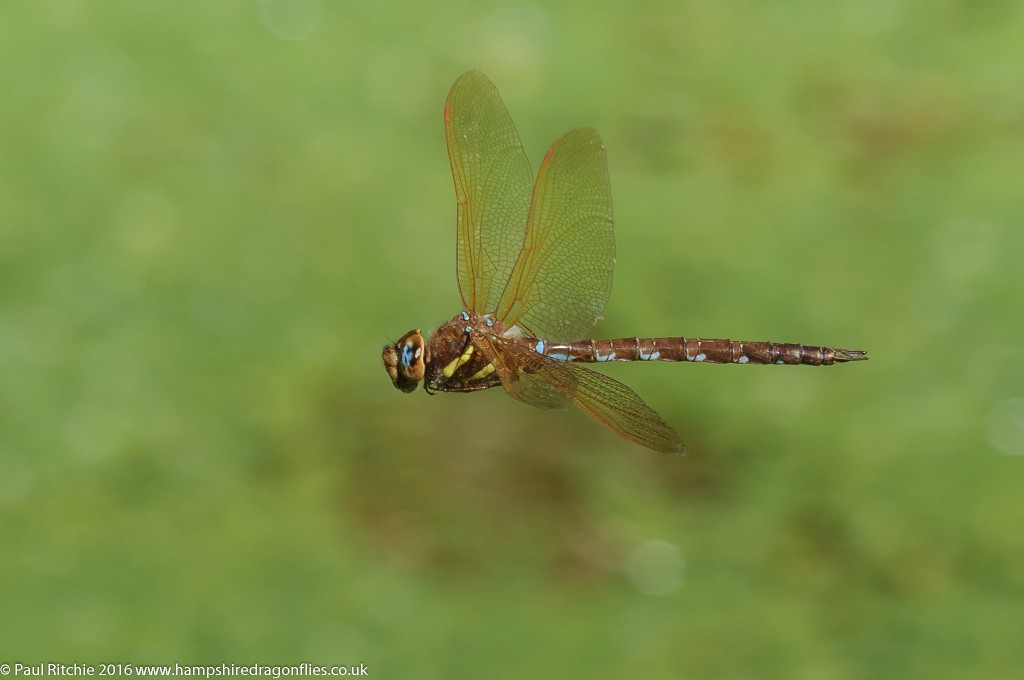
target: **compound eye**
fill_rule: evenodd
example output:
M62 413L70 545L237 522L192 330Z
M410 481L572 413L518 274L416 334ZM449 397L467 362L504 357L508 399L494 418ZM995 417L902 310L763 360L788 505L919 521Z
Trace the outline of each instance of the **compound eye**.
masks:
M404 344L402 351L401 360L402 365L406 368L413 366L418 361L422 354L422 347L411 341L409 341Z
M399 341L401 348L400 361L401 365L400 372L405 379L417 382L423 379L425 373L424 342L422 335L415 331Z
M425 344L423 338L418 329L409 332L392 345L386 345L382 353L382 357L385 368L395 387L405 392L412 392L424 378L426 369L425 364Z

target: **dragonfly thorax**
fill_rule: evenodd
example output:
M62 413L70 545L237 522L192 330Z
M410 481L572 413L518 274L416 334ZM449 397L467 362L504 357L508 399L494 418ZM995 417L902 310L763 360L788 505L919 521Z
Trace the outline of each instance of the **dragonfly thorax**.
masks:
M424 339L418 328L409 332L392 345L385 346L382 356L386 369L395 387L404 392L413 392L424 377L426 368L425 346Z
M428 342L418 329L409 332L393 344L384 347L382 356L385 367L395 387L407 393L413 392L421 383L427 392L473 391L497 386L501 384L487 351L479 351L476 341L486 337L503 338L506 333L505 326L488 315L464 311L433 331Z

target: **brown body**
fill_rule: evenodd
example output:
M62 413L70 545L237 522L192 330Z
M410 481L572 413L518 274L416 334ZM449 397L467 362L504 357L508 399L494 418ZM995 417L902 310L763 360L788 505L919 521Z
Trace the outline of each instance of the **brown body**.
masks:
M865 353L861 351L786 343L676 337L658 338L628 338L578 341L566 343L549 343L537 338L523 337L516 327L510 331L488 317L463 312L436 329L425 348L422 370L425 391L464 392L500 386L501 381L488 354L474 343L474 337L486 336L500 338L530 352L559 361L578 363L600 363L612 361L655 361L712 363L812 365L817 366L865 359ZM410 336L423 340L417 329L401 339L395 346L392 356L397 357L400 349Z

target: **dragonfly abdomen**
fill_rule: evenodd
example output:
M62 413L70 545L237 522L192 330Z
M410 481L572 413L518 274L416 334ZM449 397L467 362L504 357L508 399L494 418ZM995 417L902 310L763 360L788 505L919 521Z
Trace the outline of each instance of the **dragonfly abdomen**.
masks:
M612 361L660 361L708 363L823 365L867 359L864 351L786 343L777 343L762 341L737 341L729 339L674 338L628 338L576 341L568 343L546 343L542 341L533 341L538 352L555 359L585 363L594 363Z

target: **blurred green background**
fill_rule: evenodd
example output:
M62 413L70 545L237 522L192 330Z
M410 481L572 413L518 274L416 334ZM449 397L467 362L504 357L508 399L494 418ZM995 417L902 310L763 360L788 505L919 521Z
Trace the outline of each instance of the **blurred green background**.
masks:
M664 2L594 8L593 3L424 3L312 1L74 3L53 1L3 5L0 30L0 661L367 664L372 677L425 678L533 677L1018 678L1024 674L1024 266L1024 5L1009 1ZM442 132L442 102L456 76L480 67L498 86L535 166L553 139L574 126L596 126L607 144L617 220L617 283L596 336L676 335L819 343L870 350L871 362L823 369L658 364L609 366L682 433L689 455L665 458L615 438L581 414L531 410L500 393L408 397L394 390L380 365L381 346L413 327L431 328L459 311L454 262L455 203Z

